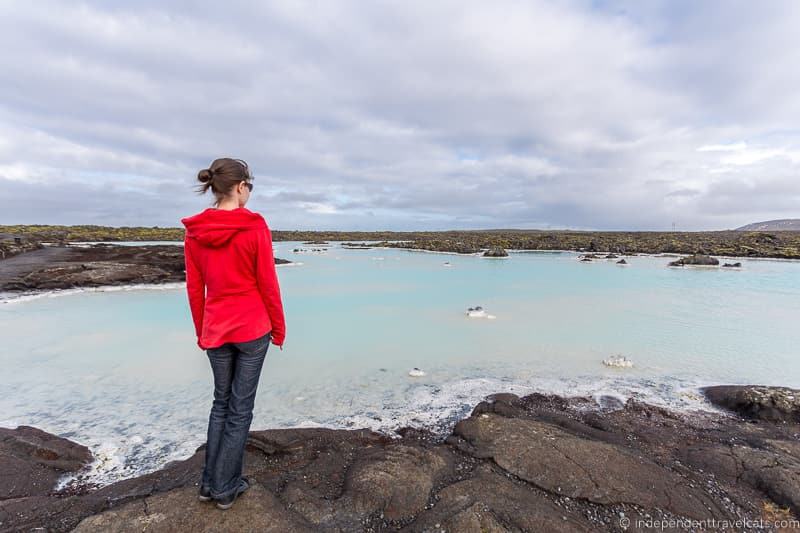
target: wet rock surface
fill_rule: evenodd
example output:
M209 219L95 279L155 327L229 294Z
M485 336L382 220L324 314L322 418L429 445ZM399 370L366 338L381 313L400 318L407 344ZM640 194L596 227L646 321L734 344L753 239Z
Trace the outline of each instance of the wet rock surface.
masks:
M703 393L710 402L718 406L732 411L746 418L775 422L789 422L800 423L800 390L780 387L770 387L750 385L746 386L716 386L703 388Z
M190 459L171 463L161 470L100 488L75 488L58 494L39 490L23 495L8 492L7 475L2 477L6 496L0 502L0 531L27 530L38 527L51 531L249 531L461 531L645 531L647 521L673 519L755 520L764 517L764 508L781 509L784 517L800 512L800 424L792 421L749 423L741 417L713 412L681 414L631 400L626 403L534 394L523 397L506 393L489 396L444 437L407 427L390 436L369 431L316 428L252 431L248 439L244 469L253 486L227 511L220 511L211 503L196 500L204 456L203 445Z
M29 426L20 426L15 429L0 428L0 471L3 477L3 482L0 486L0 499L48 495L60 477L67 473L78 470L92 461L92 455L87 447Z
M185 282L185 263L182 246L165 245L126 246L106 244L95 244L86 247L72 246L47 246L0 261L0 291L11 292L107 286L148 283ZM285 260L276 258L276 264L290 263Z

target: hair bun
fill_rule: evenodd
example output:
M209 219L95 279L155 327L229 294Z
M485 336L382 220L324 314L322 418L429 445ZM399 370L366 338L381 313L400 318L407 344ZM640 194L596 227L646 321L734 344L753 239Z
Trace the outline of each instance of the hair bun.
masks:
M209 169L202 169L198 174L198 180L203 183L207 183L211 181L213 177L213 172Z

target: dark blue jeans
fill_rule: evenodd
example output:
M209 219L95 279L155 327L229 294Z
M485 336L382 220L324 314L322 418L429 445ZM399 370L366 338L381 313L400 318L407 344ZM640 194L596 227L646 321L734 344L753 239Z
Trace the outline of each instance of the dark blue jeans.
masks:
M236 343L226 343L219 347L206 350L211 364L214 378L214 398L209 418L204 472L201 479L202 486L209 489L213 498L222 498L234 492L239 486L243 465L244 450L253 416L253 408L262 366L271 340L271 332L251 341Z

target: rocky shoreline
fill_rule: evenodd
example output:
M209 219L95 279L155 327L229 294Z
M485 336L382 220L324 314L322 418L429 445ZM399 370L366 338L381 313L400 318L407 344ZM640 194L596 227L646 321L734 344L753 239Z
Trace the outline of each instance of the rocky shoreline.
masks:
M652 254L673 254L688 255L697 254L709 256L788 259L800 259L800 232L777 232L773 233L755 232L599 232L549 231L523 230L490 230L486 231L440 232L420 232L372 243L364 246L385 247L475 255L487 251L492 255L506 250L527 251L573 251L589 253L611 253L623 255Z
M421 429L403 428L391 437L365 429L345 430L314 428L250 431L244 470L253 485L228 512L197 500L198 482L204 459L204 445L186 460L172 462L160 470L97 489L76 487L56 493L52 486L61 475L76 471L91 461L91 453L81 445L33 428L0 429L0 531L276 531L412 531L417 532L590 531L701 530L700 524L728 523L728 530L789 530L800 526L795 517L800 514L800 390L749 386L720 386L703 390L709 400L730 413L677 413L631 400L601 402L602 407L588 397L567 398L537 394L521 397L503 392L487 397L442 440Z
M685 255L700 253L713 256L800 259L800 231L768 231L764 230L742 231L710 231L688 232L536 230L510 229L399 232L385 231L290 231L272 229L273 241L327 242L370 241L385 246L470 254L494 248L509 250L565 250L585 252L606 251L621 254L650 254L669 253ZM0 226L0 231L14 237L50 242L89 241L183 241L184 228L26 225Z
M157 245L127 246L102 243L76 246L67 244L40 246L0 261L0 292L22 292L90 287L111 286L148 283L155 284L185 281L185 267L183 247L175 245ZM291 261L275 258L276 264L285 264Z

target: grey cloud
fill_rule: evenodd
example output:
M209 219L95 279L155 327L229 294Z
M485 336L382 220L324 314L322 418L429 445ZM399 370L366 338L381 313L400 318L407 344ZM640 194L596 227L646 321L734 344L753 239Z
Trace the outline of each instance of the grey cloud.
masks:
M664 196L671 197L691 197L699 195L700 191L696 189L682 188L669 192Z
M595 228L667 229L677 218L686 230L738 226L759 217L798 216L788 204L800 187L785 177L797 174L800 132L791 130L800 118L797 63L799 10L794 2L771 2L769 6L724 2L507 2L331 3L161 2L147 1L126 3L8 2L0 4L0 45L16 53L0 56L0 196L4 203L0 223L32 222L38 216L56 223L168 224L210 203L190 193L197 171L222 155L246 158L257 176L253 207L264 211L274 228L367 229L538 226ZM732 163L720 152L698 152L698 147L743 141L753 150L781 149L789 155L742 164ZM782 194L767 192L781 182Z

